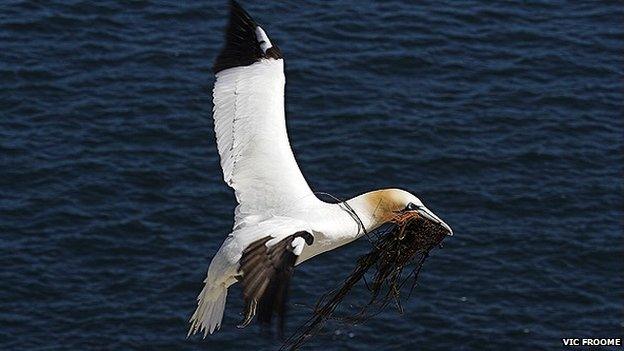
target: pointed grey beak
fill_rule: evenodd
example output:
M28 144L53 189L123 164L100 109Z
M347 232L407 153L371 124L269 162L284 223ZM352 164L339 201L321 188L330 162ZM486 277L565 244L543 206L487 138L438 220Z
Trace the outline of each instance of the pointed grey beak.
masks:
M447 230L447 235L449 236L453 236L453 231L449 225L448 225L444 222L437 216L434 213L424 206L418 206L417 212L425 218L443 227L443 228Z

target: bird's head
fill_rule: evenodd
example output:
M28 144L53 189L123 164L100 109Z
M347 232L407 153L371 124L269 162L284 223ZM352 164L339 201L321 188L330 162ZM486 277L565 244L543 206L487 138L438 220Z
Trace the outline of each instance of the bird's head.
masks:
M351 200L351 201L359 216L363 216L367 219L371 227L376 227L384 223L394 220L399 216L412 214L417 215L435 224L440 226L446 231L448 235L453 235L452 228L448 225L423 204L423 202L416 196L407 191L399 189L382 189L363 194Z

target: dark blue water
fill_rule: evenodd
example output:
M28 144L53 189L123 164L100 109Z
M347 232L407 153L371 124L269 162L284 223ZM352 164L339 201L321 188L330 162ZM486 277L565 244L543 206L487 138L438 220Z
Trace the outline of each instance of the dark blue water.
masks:
M455 235L427 261L418 287L401 316L391 309L362 326L333 321L306 346L311 350L410 350L558 349L564 337L623 337L624 261L622 255L624 92L624 9L616 2L538 1L479 2L319 1L272 3L247 0L243 4L279 44L286 58L288 123L292 142L300 167L314 189L345 198L388 185L411 190L454 228ZM212 63L221 45L227 7L224 1L183 2L171 1L3 1L0 10L0 350L131 349L273 350L280 345L253 328L236 330L242 305L238 286L230 293L223 330L206 340L185 340L188 321L210 260L231 227L235 202L231 190L223 183L216 150L211 113ZM290 332L311 314L308 306L340 282L370 244L363 240L299 266L293 282ZM364 302L367 295L361 287L351 301Z

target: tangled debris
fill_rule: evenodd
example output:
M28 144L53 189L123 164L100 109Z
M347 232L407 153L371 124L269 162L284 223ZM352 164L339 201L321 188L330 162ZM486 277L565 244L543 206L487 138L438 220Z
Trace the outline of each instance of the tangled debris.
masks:
M401 304L401 290L407 283L411 282L409 293L414 289L421 269L431 250L440 245L448 233L443 227L422 217L413 211L402 211L381 229L372 241L373 249L358 259L356 267L340 287L323 296L317 304L313 316L282 344L282 349L296 350L312 336L318 333L324 322L331 317L336 308L356 284L363 278L371 294L370 300L361 309L357 314L348 318L353 323L358 323L366 320L382 311L390 302L394 302L399 312L403 311ZM365 274L373 267L372 282L366 282ZM369 313L372 307L374 313ZM409 272L404 274L407 267Z

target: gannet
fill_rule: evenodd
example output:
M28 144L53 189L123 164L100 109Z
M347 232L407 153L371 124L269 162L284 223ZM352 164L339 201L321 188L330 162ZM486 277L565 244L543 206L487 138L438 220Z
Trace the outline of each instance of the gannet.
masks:
M215 134L224 180L234 191L238 204L234 212L234 227L210 263L204 285L198 297L197 307L190 320L189 336L196 333L211 334L221 327L229 287L239 281L242 285L245 310L244 319L239 328L248 325L257 314L258 323L269 324L273 315L278 316L279 324L283 326L287 295L294 267L315 256L349 243L388 222L400 211L415 211L423 217L443 227L452 236L452 229L422 203L419 198L403 189L384 189L368 192L343 202L331 203L321 201L309 187L296 162L289 141L286 126L284 102L285 77L283 56L279 48L240 5L231 0L229 22L227 26L225 46L218 56L213 68L216 78L213 93L213 111Z

